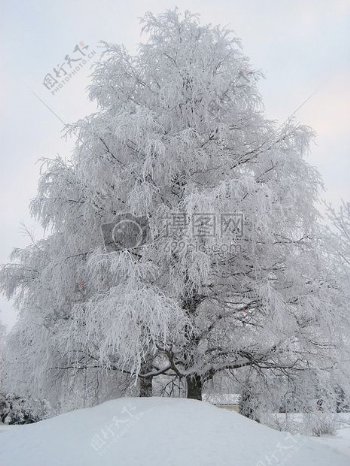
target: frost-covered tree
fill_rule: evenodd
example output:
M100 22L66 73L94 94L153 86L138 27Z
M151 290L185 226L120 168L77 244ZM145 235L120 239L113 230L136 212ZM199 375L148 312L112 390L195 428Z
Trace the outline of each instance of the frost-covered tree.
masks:
M199 24L197 17L187 12L181 15L176 9L156 17L148 13L142 22L146 38L134 57L121 46L105 43L105 51L93 75L89 96L98 104L98 111L68 128L68 132L76 136L76 147L69 163L61 159L49 160L39 182L38 195L32 203L32 213L49 232L47 238L15 254L18 262L2 267L2 286L9 296L16 296L21 315L19 326L30 350L28 367L36 367L35 377L46 377L52 368L81 371L95 367L118 372L148 382L144 391L151 390L149 381L159 375L186 384L188 397L201 399L203 386L217 374L249 367L259 372L271 370L289 373L312 367L327 368L335 362L342 343L337 324L344 308L334 275L316 237L318 232L316 203L320 181L318 172L304 161L312 134L309 128L289 120L280 126L264 118L262 101L257 88L260 73L254 70L242 52L239 40L224 28ZM106 250L102 236L103 226L119 219L122 212L147 220L149 230L146 243ZM216 219L226 213L244 214L243 238L232 228L227 238L203 235L191 239L194 218L200 218L200 228L209 226L203 214L213 213ZM169 238L169 219L184 219L174 238Z
M5 336L5 327L0 323L0 391L3 384L4 374L5 371L4 366L4 356Z
M350 352L350 334L348 324L348 319L350 296L350 203L342 201L338 209L336 209L330 205L327 205L327 225L326 230L323 234L324 238L323 242L328 252L328 259L337 275L339 289L343 298L344 306L338 309L339 314L339 325L343 334L343 339L345 343L337 363L337 375L335 379L337 382L335 389L338 396L337 404L340 410L342 406L348 406L350 398L350 376L349 372Z
M327 217L329 221L328 236L331 242L333 254L338 257L339 261L348 272L350 268L350 202L345 202L343 201L337 211L332 205L327 205Z

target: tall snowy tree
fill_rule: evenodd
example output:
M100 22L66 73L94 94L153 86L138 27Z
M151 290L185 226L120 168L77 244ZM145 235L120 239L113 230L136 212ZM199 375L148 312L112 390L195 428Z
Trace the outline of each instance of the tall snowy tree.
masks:
M249 367L255 370L300 371L311 367L326 368L336 360L342 340L336 332L339 315L334 306L343 309L343 302L316 237L318 212L315 207L320 183L318 172L304 161L312 134L309 128L289 120L280 126L264 117L262 100L256 86L261 74L254 70L242 52L239 40L224 28L199 24L196 16L174 10L156 17L149 13L142 22L146 39L134 57L121 46L105 44L105 52L93 75L89 96L98 103L98 111L68 128L68 132L76 136L76 147L69 163L59 159L49 161L39 183L38 195L32 204L32 213L50 233L47 238L16 254L18 262L2 267L2 286L9 296L16 296L21 312L20 327L26 336L30 327L39 342L29 338L28 345L34 345L28 365L47 375L52 367L80 370L95 367L118 371L142 380L143 394L150 394L152 377L165 376L185 382L188 397L201 399L203 386L217 374ZM115 245L115 251L105 247L102 232L106 235L106 225L120 222L120 215L134 215L137 222L148 225L147 239L140 244ZM233 227L220 236L202 234L210 223L223 221L225 215L243 219L243 232ZM194 238L195 219L199 220L200 236ZM168 235L171 228L176 230L175 238Z
M0 392L3 384L4 372L4 355L5 337L5 328L0 322Z
M327 217L329 221L328 232L327 238L331 244L333 255L337 257L339 265L345 270L349 272L350 268L350 202L345 202L343 201L338 209L336 209L330 205L327 205Z

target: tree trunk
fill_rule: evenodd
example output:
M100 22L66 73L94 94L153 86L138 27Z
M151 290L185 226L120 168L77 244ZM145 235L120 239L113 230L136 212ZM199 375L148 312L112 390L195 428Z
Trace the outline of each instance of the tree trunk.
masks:
M150 377L139 377L139 397L152 397L152 384L153 376L148 376ZM146 374L151 372L152 370L152 360L150 357L150 359L143 362L141 366L141 374Z
M141 377L143 378L139 378L139 397L152 397L152 381L153 377L149 377L145 378Z
M257 411L258 405L258 401L254 392L253 386L249 382L243 389L241 394L241 398L239 404L239 413L244 416L257 422L260 423Z
M195 375L190 376L186 377L187 387L187 398L192 399L194 399L202 401L202 380L200 375L195 374Z

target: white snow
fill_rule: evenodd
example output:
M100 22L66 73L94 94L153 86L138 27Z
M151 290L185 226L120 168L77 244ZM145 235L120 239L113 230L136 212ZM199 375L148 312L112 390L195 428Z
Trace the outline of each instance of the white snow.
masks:
M276 465L293 466L349 466L350 460L344 455L311 439L279 432L249 420L233 412L228 412L203 402L181 399L157 398L121 398L92 408L74 411L35 424L18 427L9 431L2 432L0 436L0 466L167 466L272 466Z
M339 415L340 424L340 428L337 430L336 435L332 436L325 436L315 439L318 441L333 448L349 457L350 458L350 414L348 413ZM349 460L349 466L350 464L350 459Z
M11 429L12 430L17 427L19 426L11 426L5 425L2 423L0 423L0 433L7 431ZM0 464L1 466L1 462Z
M203 394L203 400L212 404L217 405L238 405L240 400L240 394L236 394L226 393L224 394Z

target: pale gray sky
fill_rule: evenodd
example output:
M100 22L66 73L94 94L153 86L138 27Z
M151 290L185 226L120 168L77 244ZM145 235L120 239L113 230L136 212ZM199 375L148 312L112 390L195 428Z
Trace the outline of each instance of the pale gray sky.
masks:
M94 110L94 106L86 100L86 88L90 71L88 64L74 76L57 95L52 96L42 84L43 77L72 52L75 45L81 41L98 50L97 45L100 40L122 43L134 51L140 36L139 18L148 10L156 13L175 6L201 14L201 21L229 25L242 40L244 50L255 67L263 71L266 78L259 85L265 101L267 117L284 121L308 96L313 96L298 112L298 119L314 128L318 139L308 160L320 170L326 187L325 198L336 203L342 198L350 200L350 135L348 127L350 120L350 0L181 0L177 1L103 0L0 0L0 100L0 138L1 142L0 199L1 220L0 263L6 262L13 247L22 247L29 241L22 233L21 221L33 229L35 223L29 216L28 203L34 195L40 166L36 161L42 157L52 157L58 154L69 158L72 144L61 139L62 125L32 93L38 94L65 122L72 122ZM0 318L9 327L15 320L15 313L5 299L0 300Z

